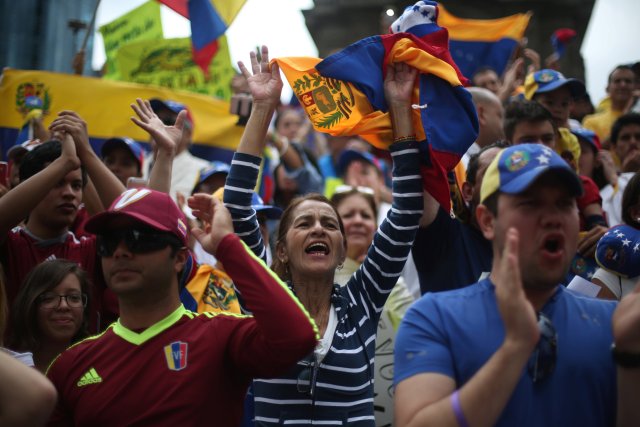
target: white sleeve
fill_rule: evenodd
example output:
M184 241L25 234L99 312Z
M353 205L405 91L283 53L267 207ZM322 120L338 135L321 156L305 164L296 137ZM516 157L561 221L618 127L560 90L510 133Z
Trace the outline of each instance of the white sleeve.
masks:
M615 295L617 300L620 300L622 292L621 277L602 268L598 268L595 273L592 279L598 279Z

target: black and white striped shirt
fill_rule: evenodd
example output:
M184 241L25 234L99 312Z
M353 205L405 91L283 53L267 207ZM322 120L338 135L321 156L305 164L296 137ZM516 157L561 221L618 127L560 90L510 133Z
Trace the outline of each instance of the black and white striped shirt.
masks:
M393 205L374 237L373 242L363 263L344 287L334 286L331 298L337 314L338 322L329 352L320 363L315 363L312 355L307 359L300 361L284 376L274 379L254 380L255 412L256 425L328 425L375 426L373 401L374 359L377 324L385 302L402 271L414 240L423 208L422 181L420 174L420 155L415 141L404 141L391 145L391 153L394 161L393 176ZM251 193L256 183L261 158L236 152L225 187L224 200L232 215L236 232L259 257L265 258L265 251L255 213L251 206ZM313 386L313 394L308 392Z

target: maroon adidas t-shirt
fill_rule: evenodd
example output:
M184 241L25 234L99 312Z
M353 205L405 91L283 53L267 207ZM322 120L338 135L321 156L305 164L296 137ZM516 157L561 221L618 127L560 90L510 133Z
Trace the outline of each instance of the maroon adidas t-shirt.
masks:
M244 397L252 377L248 372L236 366L228 353L232 348L243 349L256 357L254 369L258 371L263 359L248 345L242 345L243 337L256 326L253 319L218 315L213 318L188 312L182 307L167 318L140 334L128 330L116 322L104 334L84 341L63 353L50 368L48 375L59 391L59 403L49 425L120 426L128 425L171 426L219 425L230 426L240 424Z
M296 362L312 351L316 344L317 332L305 311L283 283L234 235L228 235L219 244L217 256L253 311L253 316L205 313L200 315L186 311L182 305L166 318L139 333L127 329L117 322L101 335L87 339L63 352L51 365L47 374L58 390L58 403L49 425L119 426L130 425L160 426L197 425L238 426L241 420L244 398L251 379L257 377L266 378L278 376Z

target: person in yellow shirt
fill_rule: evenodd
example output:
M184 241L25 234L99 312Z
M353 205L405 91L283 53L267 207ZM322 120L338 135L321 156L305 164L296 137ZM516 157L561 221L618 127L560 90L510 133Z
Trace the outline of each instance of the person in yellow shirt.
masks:
M603 144L603 147L608 148L611 129L614 122L623 114L627 111L633 98L633 91L635 75L631 67L627 65L619 65L613 70L609 76L606 90L610 100L610 106L597 113L586 116L583 120L583 126L588 129L593 130L598 136Z

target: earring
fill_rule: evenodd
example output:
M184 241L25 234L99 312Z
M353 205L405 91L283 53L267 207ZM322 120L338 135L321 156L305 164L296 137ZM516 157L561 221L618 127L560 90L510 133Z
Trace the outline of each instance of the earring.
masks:
M338 264L337 269L338 270L342 270L342 269L344 265L345 264L342 263Z
M281 264L284 266L285 272L285 276L287 276L288 278L289 274L288 263L286 261L280 260Z

